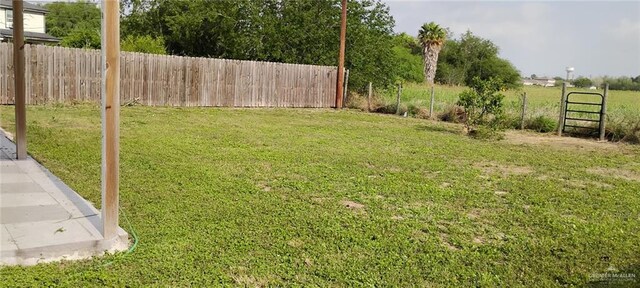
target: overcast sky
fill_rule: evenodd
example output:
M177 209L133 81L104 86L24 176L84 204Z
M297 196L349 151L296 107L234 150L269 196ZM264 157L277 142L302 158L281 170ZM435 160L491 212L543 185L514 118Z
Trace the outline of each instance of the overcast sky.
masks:
M478 36L489 39L500 47L500 56L509 60L526 76L533 74L540 76L565 76L565 66L575 66L575 75L592 76L610 75L615 76L640 76L640 1L614 2L609 1L589 2L580 1L561 2L503 1L498 2L478 1L429 1L385 0L396 22L396 32L404 32L415 36L422 23L433 21L452 30L457 37L468 29Z

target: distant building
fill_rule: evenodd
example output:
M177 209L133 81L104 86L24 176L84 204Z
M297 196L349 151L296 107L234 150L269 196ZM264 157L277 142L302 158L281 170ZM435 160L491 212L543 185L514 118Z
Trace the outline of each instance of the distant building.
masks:
M61 40L48 34L46 34L45 17L48 11L46 8L26 2L23 3L24 12L24 27L25 43L57 43ZM0 0L0 42L10 42L13 36L13 15L12 0Z
M527 78L523 78L522 81L523 85L528 86L532 86L534 85L546 87L554 87L556 82L556 80L552 78L543 77L539 77L534 79Z

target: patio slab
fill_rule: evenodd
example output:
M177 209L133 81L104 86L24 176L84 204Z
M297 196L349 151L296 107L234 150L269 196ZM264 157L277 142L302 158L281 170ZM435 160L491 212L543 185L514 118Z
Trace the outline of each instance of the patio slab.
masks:
M117 236L111 239L104 239L100 233L102 222L98 210L31 157L25 160L15 160L15 145L0 128L0 265L34 265L39 263L63 260L84 259L110 252L111 253L128 249L128 234L119 227Z

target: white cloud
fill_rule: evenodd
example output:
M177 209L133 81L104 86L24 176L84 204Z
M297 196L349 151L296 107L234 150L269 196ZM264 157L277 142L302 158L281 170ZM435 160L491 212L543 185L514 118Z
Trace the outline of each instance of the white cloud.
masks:
M635 39L638 42L640 42L640 21L633 21L627 18L623 18L618 21L612 28L612 33L616 38L624 40L631 40Z

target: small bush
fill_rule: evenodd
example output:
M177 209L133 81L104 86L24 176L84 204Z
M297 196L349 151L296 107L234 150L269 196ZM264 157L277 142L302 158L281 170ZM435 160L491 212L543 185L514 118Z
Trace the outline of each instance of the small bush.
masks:
M414 114L416 118L423 119L430 119L429 110L430 109L424 108L418 108L415 114Z
M520 126L521 120L520 116L509 115L505 114L502 119L502 122L500 123L500 127L507 129L520 129L521 125Z
M525 128L539 132L548 133L546 132L551 132L556 130L557 126L556 120L550 118L543 115L540 115L540 116L525 122Z
M624 118L617 120L608 119L606 126L606 130L605 134L607 138L612 141L618 141L630 143L635 144L640 144L640 119L633 119L626 122Z
M159 54L164 55L166 54L165 43L164 39L161 37L155 38L148 35L141 36L127 35L121 43L121 47L122 51L135 52L145 53L152 54Z
M468 135L473 138L477 139L486 140L500 140L504 138L503 134L500 130L489 127L484 125L480 125L471 130L468 131Z
M350 92L347 98L347 102L345 103L345 107L352 109L358 109L362 111L368 111L368 96L364 95L354 92ZM385 106L385 103L378 97L372 97L371 102L371 112L375 112Z
M374 110L374 112L386 114L396 114L397 110L397 107L395 102L391 103L386 103L385 105L381 106ZM401 103L400 106L400 110L398 114L402 115L406 112L408 112L408 109L406 105Z
M482 80L476 76L471 86L472 90L466 90L459 94L459 98L457 105L464 107L466 116L465 125L471 131L475 126L482 125L487 125L495 129L500 123L503 112L503 102L504 96L498 92L504 88L501 80L496 79Z
M439 114L438 117L441 121L456 123L462 123L466 121L465 113L464 109L462 107L455 105L453 105L446 108L445 111Z
M417 115L419 110L420 110L420 107L412 103L408 104L407 105L407 109L408 115L413 116Z
M363 111L367 111L367 99L360 94L355 92L350 92L348 95L345 105L345 107L349 108L350 109L358 109Z

